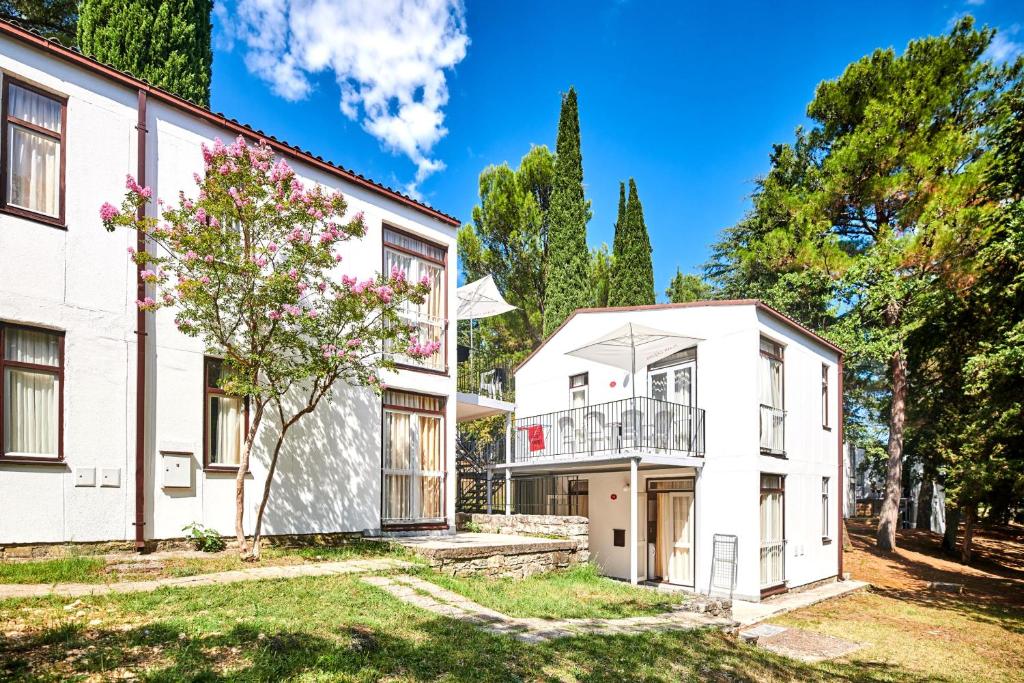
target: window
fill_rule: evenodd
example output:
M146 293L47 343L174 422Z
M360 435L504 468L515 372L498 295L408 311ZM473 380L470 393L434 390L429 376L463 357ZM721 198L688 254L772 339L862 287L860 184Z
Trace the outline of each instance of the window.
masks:
M765 337L760 338L759 382L760 386L760 447L762 454L785 455L784 432L785 423L783 346Z
M821 373L821 394L822 416L822 426L826 429L830 429L829 414L829 367L823 363Z
M64 220L64 165L66 114L66 99L57 97L24 83L5 77L3 81L3 165L3 205L8 211L62 225Z
M583 373L569 376L570 408L580 408L588 405L589 391L588 386L589 380L588 373Z
M444 508L445 460L444 409L445 403L443 398L389 390L384 392L383 402L384 414L382 459L382 524L389 524L444 522L447 515Z
M828 539L830 538L828 521L829 517L829 478L823 476L821 490L821 517L822 539Z
M223 371L223 360L216 358L206 357L204 363L204 414L205 418L204 437L204 452L205 466L211 469L224 468L237 468L240 463L243 444L248 427L248 411L243 398L228 395L221 387Z
M424 359L414 359L404 356L399 359L403 364L411 364L442 371L446 370L446 333L447 329L446 290L446 249L386 226L383 231L384 249L384 272L389 273L395 268L401 270L411 282L418 282L425 277L429 280L431 288L423 304L406 303L400 313L401 318L418 329L418 340L422 345L434 341L441 343L440 349L431 357Z
M0 325L0 373L2 377L0 436L3 457L60 460L63 456L62 447L64 338L62 333L14 325Z

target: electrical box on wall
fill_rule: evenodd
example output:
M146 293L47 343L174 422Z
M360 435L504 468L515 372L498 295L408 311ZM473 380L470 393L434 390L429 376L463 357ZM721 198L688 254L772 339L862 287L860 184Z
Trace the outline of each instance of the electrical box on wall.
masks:
M103 487L120 487L120 468L102 468L100 484Z
M95 486L96 480L96 469L92 467L75 467L75 487L91 487Z
M161 460L163 472L162 487L167 488L190 488L192 484L192 453L179 453L161 452Z

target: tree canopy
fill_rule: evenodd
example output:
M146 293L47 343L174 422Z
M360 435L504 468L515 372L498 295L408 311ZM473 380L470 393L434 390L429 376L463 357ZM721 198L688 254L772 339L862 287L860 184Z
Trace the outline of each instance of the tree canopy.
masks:
M610 306L632 306L655 304L654 281L652 259L652 248L635 182L630 177L628 198L626 202L624 216L616 225L611 277L608 300ZM622 192L620 187L620 206Z

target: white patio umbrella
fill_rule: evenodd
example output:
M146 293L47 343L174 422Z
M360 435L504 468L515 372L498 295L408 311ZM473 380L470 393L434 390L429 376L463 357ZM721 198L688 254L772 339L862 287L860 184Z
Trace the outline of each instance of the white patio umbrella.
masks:
M618 368L630 371L633 399L636 395L634 376L637 370L698 342L703 339L652 328L632 323L626 324L568 353L570 355Z
M457 319L470 320L470 352L473 352L473 320L495 316L517 309L505 300L490 275L457 288Z

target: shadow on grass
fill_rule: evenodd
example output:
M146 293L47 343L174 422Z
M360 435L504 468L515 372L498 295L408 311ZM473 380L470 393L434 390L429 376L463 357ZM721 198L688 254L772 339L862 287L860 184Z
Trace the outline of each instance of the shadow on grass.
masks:
M143 679L157 681L234 680L279 680L297 677L374 681L386 678L461 682L569 679L594 682L638 680L661 681L695 680L706 681L764 680L787 681L915 682L925 680L887 665L863 663L808 665L740 643L717 631L654 633L631 636L590 636L555 640L531 646L504 636L495 636L458 621L440 617L423 621L404 638L379 629L350 624L319 634L293 629L273 630L269 624L237 624L228 631L199 635L183 633L181 626L171 622L156 622L125 631L100 629L90 630L65 625L41 631L29 638L0 639L0 658L4 663L0 675L12 679L62 679L75 676L105 678L130 673Z
M947 562L940 566L910 557L904 552L891 553L880 550L874 541L874 527L863 523L849 523L851 540L856 550L870 555L891 565L911 579L920 582L935 582L958 583L964 585L964 593L960 594L933 590L923 587L872 586L872 592L919 606L955 612L967 618L995 625L1015 633L1024 633L1024 582L1017 577L1024 574L1002 563L987 562L995 576L980 575L956 564L948 564L949 559L942 554L938 535L924 530L903 530L899 532L898 547Z

